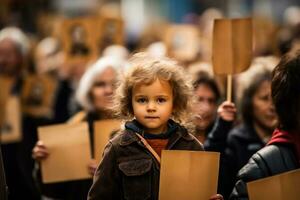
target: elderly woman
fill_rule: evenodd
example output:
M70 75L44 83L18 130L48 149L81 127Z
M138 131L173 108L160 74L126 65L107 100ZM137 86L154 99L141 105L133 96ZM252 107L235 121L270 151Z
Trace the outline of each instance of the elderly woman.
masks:
M67 123L77 123L83 121L88 121L89 129L91 148L92 150L94 145L93 132L93 122L96 120L112 118L108 108L112 105L112 96L114 92L114 84L116 79L117 71L122 67L122 63L110 57L104 57L99 59L96 63L87 70L81 79L79 85L76 95L76 97L83 110L73 116ZM44 185L43 195L54 198L76 200L86 199L90 187L92 183L92 179L86 180L72 181L56 184ZM44 145L42 141L38 141L33 150L33 158L38 161L45 160L51 153L48 148ZM90 159L92 160L87 168L92 176L97 166L97 165L94 159Z
M5 144L1 144L5 174L9 192L8 198L12 200L17 199L33 199L31 200L39 199L38 192L33 183L31 173L33 166L33 161L31 158L31 150L34 144L31 144L34 136L31 133L27 132L27 124L26 119L21 112L21 118L22 128L21 133L23 133L21 141L11 141ZM11 84L7 86L1 84L1 91L9 91L8 95L19 98L21 95L23 87L24 73L23 74L25 61L28 57L28 53L30 50L30 43L27 37L19 28L13 27L6 27L0 31L0 76L11 80ZM1 135L6 133L2 133L6 130L2 125L1 131ZM2 118L5 113L1 113Z

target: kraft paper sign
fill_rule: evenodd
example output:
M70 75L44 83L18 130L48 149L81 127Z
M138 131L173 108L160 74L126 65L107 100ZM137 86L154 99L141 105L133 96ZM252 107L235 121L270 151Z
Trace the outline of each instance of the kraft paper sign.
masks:
M57 88L57 81L52 78L52 77L45 75L35 76L37 75L30 75L32 76L28 76L24 82L24 88L22 92L22 108L23 112L32 116L39 117L52 117L54 113L53 112L54 101L56 88Z
M250 65L252 57L252 21L249 17L244 19L217 19L214 21L213 42L213 58L212 56L214 72L216 74L232 74L239 73L247 69Z
M76 124L68 125L67 124L47 126L38 128L38 132L39 140L42 140L48 149L50 153L49 157L41 162L41 166L42 176L43 183L50 183L91 178L91 176L89 175L87 166L91 159L89 136L88 125L87 123L80 123Z
M219 168L219 153L213 152L190 151L168 150L170 151L162 150L161 166L160 179L159 200L203 200L207 200L213 195L217 193L217 188Z
M98 51L99 55L101 55L104 49L109 46L112 45L116 44L120 45L124 45L125 38L124 35L124 22L122 18L121 17L113 16L107 16L103 15L98 18L98 23L101 25L96 28L96 34L97 34L95 43L98 45Z
M190 25L172 25L167 29L165 37L165 42L167 46L167 49L169 56L173 57L181 61L190 61L195 59L199 51L199 47L200 35L199 31L196 26Z
M117 120L111 119L113 120L101 120L94 123L94 129L95 153L95 158L99 163L101 159L104 149L110 138L112 133L115 131L119 130L121 126L121 120Z
M96 18L92 17L78 17L80 18L69 19L65 19L62 23L61 28L62 34L63 48L66 56L66 63L72 64L77 63L85 62L97 59L98 55L96 42L95 39L96 36L95 31L95 27L98 27L99 25Z
M1 76L0 77L0 84L1 88L0 93L0 125L2 124L5 117L5 112L7 100L10 95L11 97L11 92L13 84L13 79Z
M299 200L300 196L299 197L300 177L300 169L296 170L295 170L277 175L254 181L247 183L248 194L250 200L266 200L270 199L275 200Z
M2 144L12 143L21 141L22 140L21 119L20 102L18 97L16 96L11 96L7 98L6 103L4 109L4 116L3 121L0 125L0 140Z
M239 73L247 69L250 65L252 58L252 20L249 18L245 18L243 19L217 19L214 21L213 42L213 53L212 57L214 72L216 74L222 75L227 74L227 101L231 101L232 91L232 74Z

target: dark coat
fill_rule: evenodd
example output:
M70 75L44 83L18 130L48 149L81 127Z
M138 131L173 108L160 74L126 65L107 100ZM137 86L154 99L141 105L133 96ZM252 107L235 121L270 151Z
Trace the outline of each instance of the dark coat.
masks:
M232 193L229 199L236 200L247 200L248 198L247 186L246 183L252 181L263 178L271 176L292 170L296 169L300 167L295 155L296 155L292 146L290 145L276 144L278 145L269 145L265 147L253 155L247 164L239 171L238 176L238 180L236 183Z
M116 137L112 139L106 147L104 152L103 159L96 172L94 178L94 182L89 193L88 198L90 200L116 200L116 199L120 200L124 199L128 200L139 199L158 200L159 185L160 167L158 162L140 140L140 138L131 130L127 129L120 132ZM202 151L203 149L201 144L195 137L188 133L184 127L178 125L177 129L170 135L166 149L171 150L189 150Z
M251 156L259 150L265 146L265 143L260 139L252 125L242 124L230 130L232 124L223 120L219 118L212 131L209 135L204 145L206 151L216 151L221 153L220 164L219 179L218 188L218 192L224 196L224 200L228 198L233 188L236 181L236 176L238 172L248 161Z

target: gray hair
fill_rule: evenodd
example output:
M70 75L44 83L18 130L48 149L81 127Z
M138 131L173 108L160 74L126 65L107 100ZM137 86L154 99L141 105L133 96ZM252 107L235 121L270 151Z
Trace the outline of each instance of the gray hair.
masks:
M93 104L89 95L91 89L97 77L98 76L102 74L106 69L111 68L116 72L120 71L124 64L120 59L117 59L113 57L103 57L99 59L90 67L89 67L80 80L78 90L77 88L76 95L76 99L77 101L85 110L90 111L94 110L94 108Z
M8 39L14 42L17 48L21 54L22 56L26 56L30 48L30 42L28 38L22 30L16 27L6 27L0 31L0 42L6 39Z

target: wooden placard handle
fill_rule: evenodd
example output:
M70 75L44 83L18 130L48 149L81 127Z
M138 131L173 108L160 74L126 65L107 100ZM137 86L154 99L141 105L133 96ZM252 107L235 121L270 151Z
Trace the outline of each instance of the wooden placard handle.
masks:
M232 74L228 74L227 77L227 101L231 102L232 100Z

